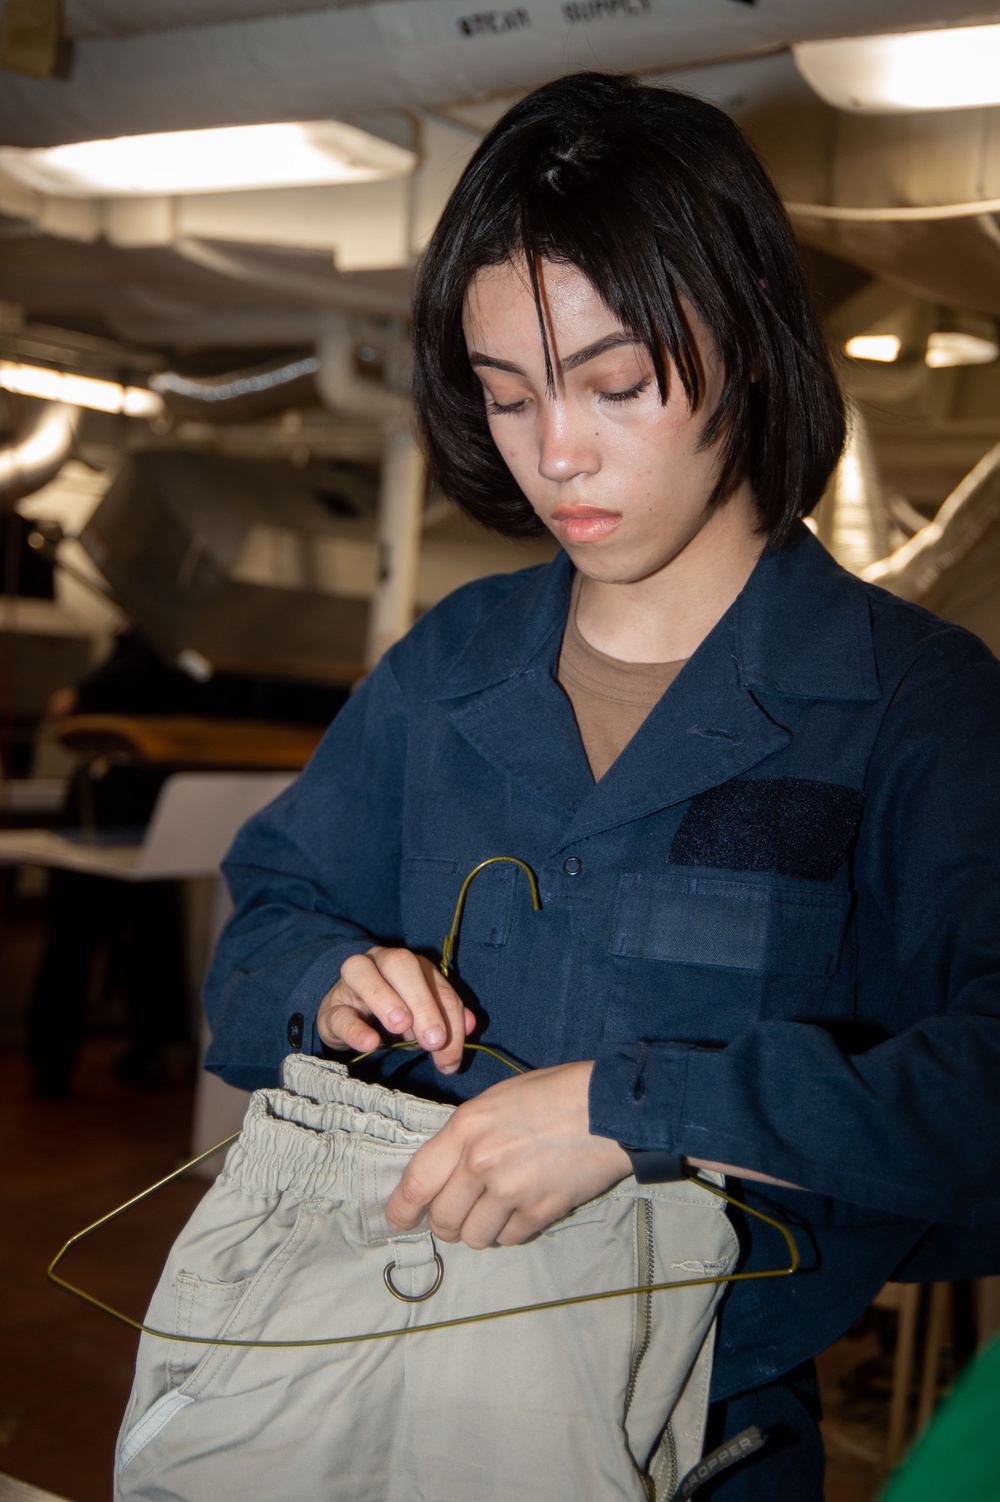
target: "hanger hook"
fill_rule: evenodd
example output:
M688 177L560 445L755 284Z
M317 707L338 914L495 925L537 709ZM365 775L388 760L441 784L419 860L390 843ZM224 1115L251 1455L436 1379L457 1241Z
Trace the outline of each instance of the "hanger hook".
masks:
M453 951L463 913L468 891L474 879L488 866L498 863L512 863L524 871L529 881L534 911L540 911L542 906L536 877L531 867L519 858L508 856L489 857L477 865L468 873L459 892L449 933L443 943L439 969L446 979L450 979L450 970Z

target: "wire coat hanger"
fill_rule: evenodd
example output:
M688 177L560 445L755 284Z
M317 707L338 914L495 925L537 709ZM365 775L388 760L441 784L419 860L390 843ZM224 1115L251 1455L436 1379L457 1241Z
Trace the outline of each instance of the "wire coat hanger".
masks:
M310 1348L368 1342L486 1322L512 1316L627 1297L634 1297L682 1288L793 1276L801 1264L798 1249L789 1227L693 1174L686 1176L700 1188L778 1231L788 1248L789 1262L786 1267L653 1283L572 1296L386 1330L295 1340L261 1340L194 1336L156 1329L117 1309L66 1279L57 1270L72 1248L241 1136L239 1130L184 1164L70 1237L60 1248L47 1268L47 1278L62 1289L138 1332L160 1339L195 1345L276 1349ZM496 863L513 863L527 874L535 912L542 908L536 876L531 867L515 856L495 856L482 861L468 873L459 892L450 929L443 943L439 970L448 980L469 887L481 871ZM489 1054L517 1074L530 1072L489 1045L465 1042L465 1050ZM384 1046L386 1050L418 1048L414 1042L404 1040ZM378 1049L352 1057L351 1065L384 1049Z

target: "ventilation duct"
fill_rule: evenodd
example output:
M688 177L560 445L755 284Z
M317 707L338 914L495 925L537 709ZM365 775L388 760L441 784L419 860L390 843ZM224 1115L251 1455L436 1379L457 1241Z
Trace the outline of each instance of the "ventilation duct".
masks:
M375 584L376 556L374 537L375 478L347 466L309 466L305 469L173 450L149 450L129 457L80 538L126 612L170 660L191 651L215 668L244 673L342 682L357 676L364 660L370 597Z

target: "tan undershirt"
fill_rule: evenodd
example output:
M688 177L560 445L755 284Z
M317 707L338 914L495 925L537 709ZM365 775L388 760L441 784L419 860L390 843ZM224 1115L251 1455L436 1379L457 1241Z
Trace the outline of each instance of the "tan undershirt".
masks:
M580 578L576 575L557 670L558 680L570 700L594 779L598 781L615 761L685 664L685 660L663 663L642 663L622 661L602 653L589 644L580 633L576 619Z

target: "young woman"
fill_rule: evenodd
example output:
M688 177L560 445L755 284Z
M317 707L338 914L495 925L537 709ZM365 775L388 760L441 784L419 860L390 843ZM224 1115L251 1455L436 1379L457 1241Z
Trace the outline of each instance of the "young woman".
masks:
M771 1436L762 1453L716 1485L718 1498L819 1499L823 1467L811 1357L850 1325L890 1276L958 1277L994 1269L987 1231L1000 1220L1000 932L997 920L1000 796L993 767L1000 726L999 665L975 638L846 575L803 527L842 448L842 405L778 196L735 124L710 105L597 73L560 80L519 102L484 140L455 191L420 269L414 311L415 395L431 461L443 489L483 523L513 537L548 527L562 546L551 565L474 582L432 609L359 688L296 785L240 834L226 867L236 906L206 991L214 1035L208 1066L243 1087L273 1083L285 1051L370 1051L387 1038L415 1038L428 1054L379 1054L377 1078L464 1105L413 1159L388 1212L404 1230L426 1213L435 1236L475 1247L516 1244L629 1174L721 1165L749 1201L794 1224L805 1267L794 1279L732 1285L719 1320L711 1443L756 1422ZM498 854L524 860L539 878L540 912L515 865L489 866L469 889L453 986L435 968L464 874ZM747 1271L780 1263L775 1236L740 1225ZM467 1035L501 1048L534 1068L514 1079L485 1054L462 1054Z

